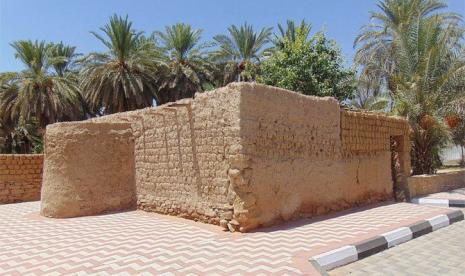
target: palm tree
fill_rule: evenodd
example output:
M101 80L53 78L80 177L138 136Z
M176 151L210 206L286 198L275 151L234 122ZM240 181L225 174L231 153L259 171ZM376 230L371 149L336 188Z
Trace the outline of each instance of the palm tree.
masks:
M211 53L211 57L216 61L220 63L228 63L232 65L226 66L225 67L233 72L233 75L237 76L237 80L240 81L242 74L246 79L253 79L253 75L246 76L247 70L254 70L254 64L259 63L269 49L264 47L269 43L272 30L272 28L262 28L259 32L255 32L252 26L245 23L242 26L238 27L234 25L228 28L229 36L225 35L218 35L214 37L215 45L219 47L219 49Z
M52 44L50 51L50 55L49 59L50 59L53 67L57 75L62 76L66 74L76 74L77 70L75 69L76 65L76 59L81 55L76 53L76 47L71 46L63 44L62 42L56 44Z
M198 29L193 29L189 24L178 23L176 25L166 26L165 32L155 32L154 35L161 43L161 59L167 70L166 76L164 75L159 88L159 100L158 104L175 101L184 98L193 97L196 91L203 91L203 86L212 81L212 65L206 58L205 48L209 46L208 44L200 44L201 35L202 31Z
M396 53L396 59L398 66L398 73L394 75L398 92L396 104L396 111L401 115L408 117L412 127L414 139L412 157L414 173L434 173L438 163L440 150L447 144L448 131L443 122L444 112L451 101L463 96L447 89L447 83L455 78L465 76L465 61L457 58L456 52L463 34L459 34L457 25L452 23L445 27L439 18L432 18L427 20L421 20L414 23L411 29L397 37L395 43L402 45Z
M36 121L25 122L24 120L20 120L14 125L7 125L0 121L0 153L13 154L41 153L43 150L43 144L41 135L41 131Z
M452 102L463 96L452 89L450 84L458 78L463 78L465 69L465 60L458 57L463 50L461 43L464 30L460 27L457 14L439 12L444 6L443 1L431 0L385 0L379 4L382 13L372 13L373 23L362 30L362 34L355 40L362 45L357 53L356 61L363 66L373 66L381 73L379 84L385 83L393 99L395 113L407 117L412 129L412 160L413 174L433 173L440 164L439 155L441 148L445 145L448 138L448 131L443 122L443 118L446 107Z
M386 96L375 96L371 94L364 94L359 90L357 90L356 94L354 99L351 100L349 104L353 107L357 108L358 109L363 109L371 111L378 111L383 112L387 111L388 106L390 101L388 97Z
M427 20L437 17L446 25L455 22L461 18L459 14L447 12L438 12L447 6L442 0L383 0L378 3L379 12L374 11L370 12L370 24L363 26L360 33L354 41L354 46L358 47L355 57L355 63L362 66L369 64L375 59L383 73L380 77L385 78L389 89L394 95L396 91L395 82L391 77L397 71L397 63L395 62L394 57L400 45L396 44L395 40L400 34L407 33L409 30L418 19Z
M350 100L349 105L356 108L368 110L373 111L389 111L389 105L392 101L388 94L382 85L382 80L380 77L380 69L378 71L376 61L366 65L357 77L357 88L355 92L354 98Z
M156 60L158 56L153 40L145 38L141 32L137 32L132 28L132 24L127 17L123 18L114 14L110 19L110 23L99 29L104 33L105 37L94 32L90 32L104 44L108 51L104 53L91 53L82 60L83 66L80 81L84 98L92 111L96 113L107 114L137 109L152 106L154 99L158 100L156 92L158 88L158 75L159 67Z
M306 23L303 19L300 24L298 27L293 20L287 20L285 27L280 24L278 26L279 35L275 35L273 42L276 48L280 49L284 48L284 45L286 41L293 43L295 43L298 37L308 39L310 33L312 28L311 24Z
M21 40L11 44L16 51L15 57L21 60L26 68L20 72L10 72L2 73L0 77L0 117L3 123L12 122L16 122L21 119L27 121L37 119L39 125L43 128L48 124L63 120L78 119L82 118L81 98L75 76L71 74L67 74L66 66L63 67L64 57L56 55L56 47L54 44L27 40ZM61 72L53 69L61 66ZM60 59L62 66L56 62Z

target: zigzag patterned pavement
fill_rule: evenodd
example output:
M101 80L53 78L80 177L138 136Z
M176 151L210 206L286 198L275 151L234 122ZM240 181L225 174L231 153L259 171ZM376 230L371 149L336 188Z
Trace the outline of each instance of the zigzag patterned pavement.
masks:
M43 218L38 215L40 202L23 203L0 205L0 275L193 275L314 275L318 272L308 263L308 258L326 251L404 226L419 220L445 213L451 209L401 203L384 205L335 215L317 220L303 220L246 234L222 232L218 227L177 218L138 211L115 213L103 215L68 219L53 219Z

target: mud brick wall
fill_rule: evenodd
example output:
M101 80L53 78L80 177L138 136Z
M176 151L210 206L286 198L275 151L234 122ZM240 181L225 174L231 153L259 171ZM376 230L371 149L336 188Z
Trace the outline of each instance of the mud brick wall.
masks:
M234 207L234 217L239 223L243 230L264 226L303 216L307 217L324 214L358 205L392 198L392 186L390 162L389 135L377 138L378 148L372 147L363 151L351 152L347 155L347 150L343 147L347 139L342 136L341 118L346 113L341 113L339 103L332 98L309 97L281 89L250 84L244 84L236 89L241 96L240 112L241 128L241 144L245 161L238 167L232 167L231 183L237 195ZM357 128L355 133L349 126L350 134L359 137L375 137L374 133L379 129L364 129L367 134ZM357 122L367 126L377 115L369 120ZM409 125L404 121L400 122L401 128ZM396 134L402 134L396 130L391 130Z
M390 138L392 137L397 139L400 145L399 151L401 154L402 167L409 176L410 170L410 155L409 124L405 119L399 117L389 116L377 113L358 111L341 110L341 139L342 153L345 158L350 158L359 155L372 155L377 153L391 151Z
M85 122L75 122L59 123L47 126L45 141L45 156L42 193L41 200L41 214L48 217L70 217L99 214L105 212L122 210L136 207L134 167L134 145L133 132L129 123L96 123L83 121Z
M137 199L137 204L140 209L202 220L211 223L218 224L221 217L232 218L232 210L233 194L229 187L228 164L234 157L239 148L239 94L231 92L230 88L223 88L215 91L198 94L195 101L188 99L158 107L106 116L91 120L95 122L130 122L134 133L135 141L135 167Z
M39 200L42 180L43 155L39 154L18 155L0 154L0 204L9 203L30 201Z
M197 93L194 99L187 99L157 107L95 118L88 121L88 125L97 124L129 123L133 140L135 191L138 208L222 225L232 231L244 231L303 216L307 217L324 214L358 205L392 198L393 186L391 172L390 138L394 136L400 141L403 156L408 146L407 139L408 125L405 120L379 115L341 110L339 104L335 99L306 96L282 89L250 83L234 83L211 92ZM93 140L97 147L99 143L105 146L105 139ZM100 163L90 162L98 167Z

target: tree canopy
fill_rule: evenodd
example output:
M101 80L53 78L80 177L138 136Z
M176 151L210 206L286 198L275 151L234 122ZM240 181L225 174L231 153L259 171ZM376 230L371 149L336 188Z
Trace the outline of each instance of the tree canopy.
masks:
M463 41L464 30L461 24L461 17L457 14L444 11L445 2L437 0L385 0L378 3L379 11L371 12L371 23L365 26L354 42L358 48L355 60L360 69L361 78L370 79L373 89L373 97L381 88L390 95L393 105L392 113L408 117L412 130L412 161L414 174L434 173L440 165L439 155L442 148L446 145L449 138L449 131L444 123L444 117L452 112L449 108L452 102L460 102L465 96L462 90L455 88L463 86L465 78L465 59Z
M294 22L290 21L286 31L280 26L281 35L275 42L277 46L269 58L262 63L259 81L269 85L272 85L299 92L307 95L326 96L332 96L342 101L352 98L355 89L354 82L354 72L342 66L343 62L341 53L335 42L327 39L323 32L318 32L309 39L310 26L302 22L301 26L296 27Z

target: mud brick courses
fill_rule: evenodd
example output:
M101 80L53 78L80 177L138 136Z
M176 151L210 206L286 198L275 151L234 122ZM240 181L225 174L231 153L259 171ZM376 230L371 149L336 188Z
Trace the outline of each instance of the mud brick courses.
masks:
M43 159L43 155L38 154L36 155L32 154L30 155L0 155L0 204L38 200L40 199L40 194L42 178Z
M228 173L229 163L236 155L239 143L239 94L230 92L226 87L215 91L198 94L195 101L188 99L155 108L150 108L93 119L94 122L131 122L135 141L135 169L137 204L139 209L175 215L207 222L219 225L220 217L232 218L234 194L229 188L229 178Z
M364 111L357 111L341 110L341 133L342 153L345 158L350 158L356 155L370 155L382 152L390 151L390 137L397 137L400 141L400 150L403 154L405 171L410 171L410 155L409 128L408 123L401 117L388 116L378 113L372 113Z

